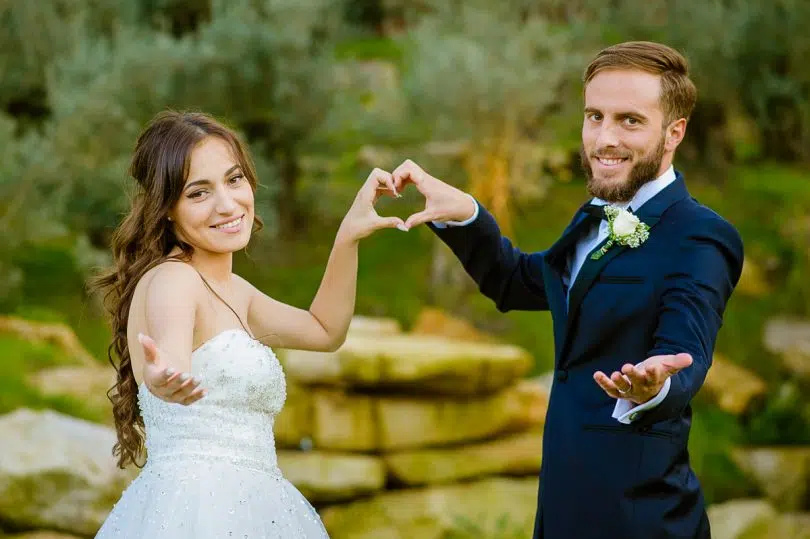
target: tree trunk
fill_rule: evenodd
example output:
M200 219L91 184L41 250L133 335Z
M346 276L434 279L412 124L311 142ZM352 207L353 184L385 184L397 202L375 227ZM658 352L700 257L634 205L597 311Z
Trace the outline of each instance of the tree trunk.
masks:
M288 240L293 238L301 224L301 217L296 194L298 179L300 172L300 165L296 154L293 148L285 148L279 153L277 162L279 167L279 173L281 184L276 204L279 221L279 235L282 240Z

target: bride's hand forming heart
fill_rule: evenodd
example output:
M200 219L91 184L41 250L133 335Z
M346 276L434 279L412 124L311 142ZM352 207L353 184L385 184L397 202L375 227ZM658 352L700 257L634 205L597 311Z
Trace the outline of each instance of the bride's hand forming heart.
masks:
M405 227L409 229L420 224L433 221L443 222L454 221L464 221L473 216L476 209L474 200L464 192L430 175L411 160L407 160L398 167L392 173L394 188L400 194L409 184L413 184L425 199L425 209L408 217L405 222Z
M383 170L375 168L371 173L359 191L352 205L343 220L338 235L346 241L356 242L383 228L397 228L406 232L404 221L398 217L381 217L376 211L374 205L382 195L386 194L395 198L399 196L394 186L391 174Z

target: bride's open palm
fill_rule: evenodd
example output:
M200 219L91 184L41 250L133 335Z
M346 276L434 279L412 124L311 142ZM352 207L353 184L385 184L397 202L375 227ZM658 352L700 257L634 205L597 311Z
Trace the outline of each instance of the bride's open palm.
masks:
M160 349L152 338L143 334L139 334L138 338L144 349L143 379L150 392L160 399L166 402L189 405L203 398L206 394L206 390L200 386L200 380L187 373L180 372L171 367L167 367L166 353Z

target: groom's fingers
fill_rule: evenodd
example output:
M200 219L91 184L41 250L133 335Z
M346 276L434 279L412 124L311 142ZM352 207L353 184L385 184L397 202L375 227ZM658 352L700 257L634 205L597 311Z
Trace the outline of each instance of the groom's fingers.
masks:
M611 397L617 399L621 397L615 384L601 371L597 371L594 375L594 379L599 386Z
M423 210L423 211L413 214L406 219L405 223L405 227L409 229L420 224L435 220L435 217L432 211L428 210Z
M423 170L414 162L412 160L408 159L392 171L392 178L394 185L398 192L401 192L409 182L413 184L422 192L421 188L425 174Z
M622 367L622 372L637 389L651 384L653 380L648 370L641 366L634 366L629 364Z
M619 391L626 395L627 392L630 391L633 386L630 380L622 374L618 372L614 372L611 376L610 379Z
M693 363L693 359L691 355L686 353L680 353L672 356L666 356L661 363L669 375L675 374L681 370L688 367Z

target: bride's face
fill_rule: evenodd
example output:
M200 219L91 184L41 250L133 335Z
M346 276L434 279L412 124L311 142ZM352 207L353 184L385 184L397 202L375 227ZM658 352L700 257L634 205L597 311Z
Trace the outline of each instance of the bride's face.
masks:
M196 146L191 155L189 171L180 198L169 215L173 222L177 237L195 248L214 253L234 252L245 247L249 240L254 219L254 193L228 143L217 137L207 137Z

